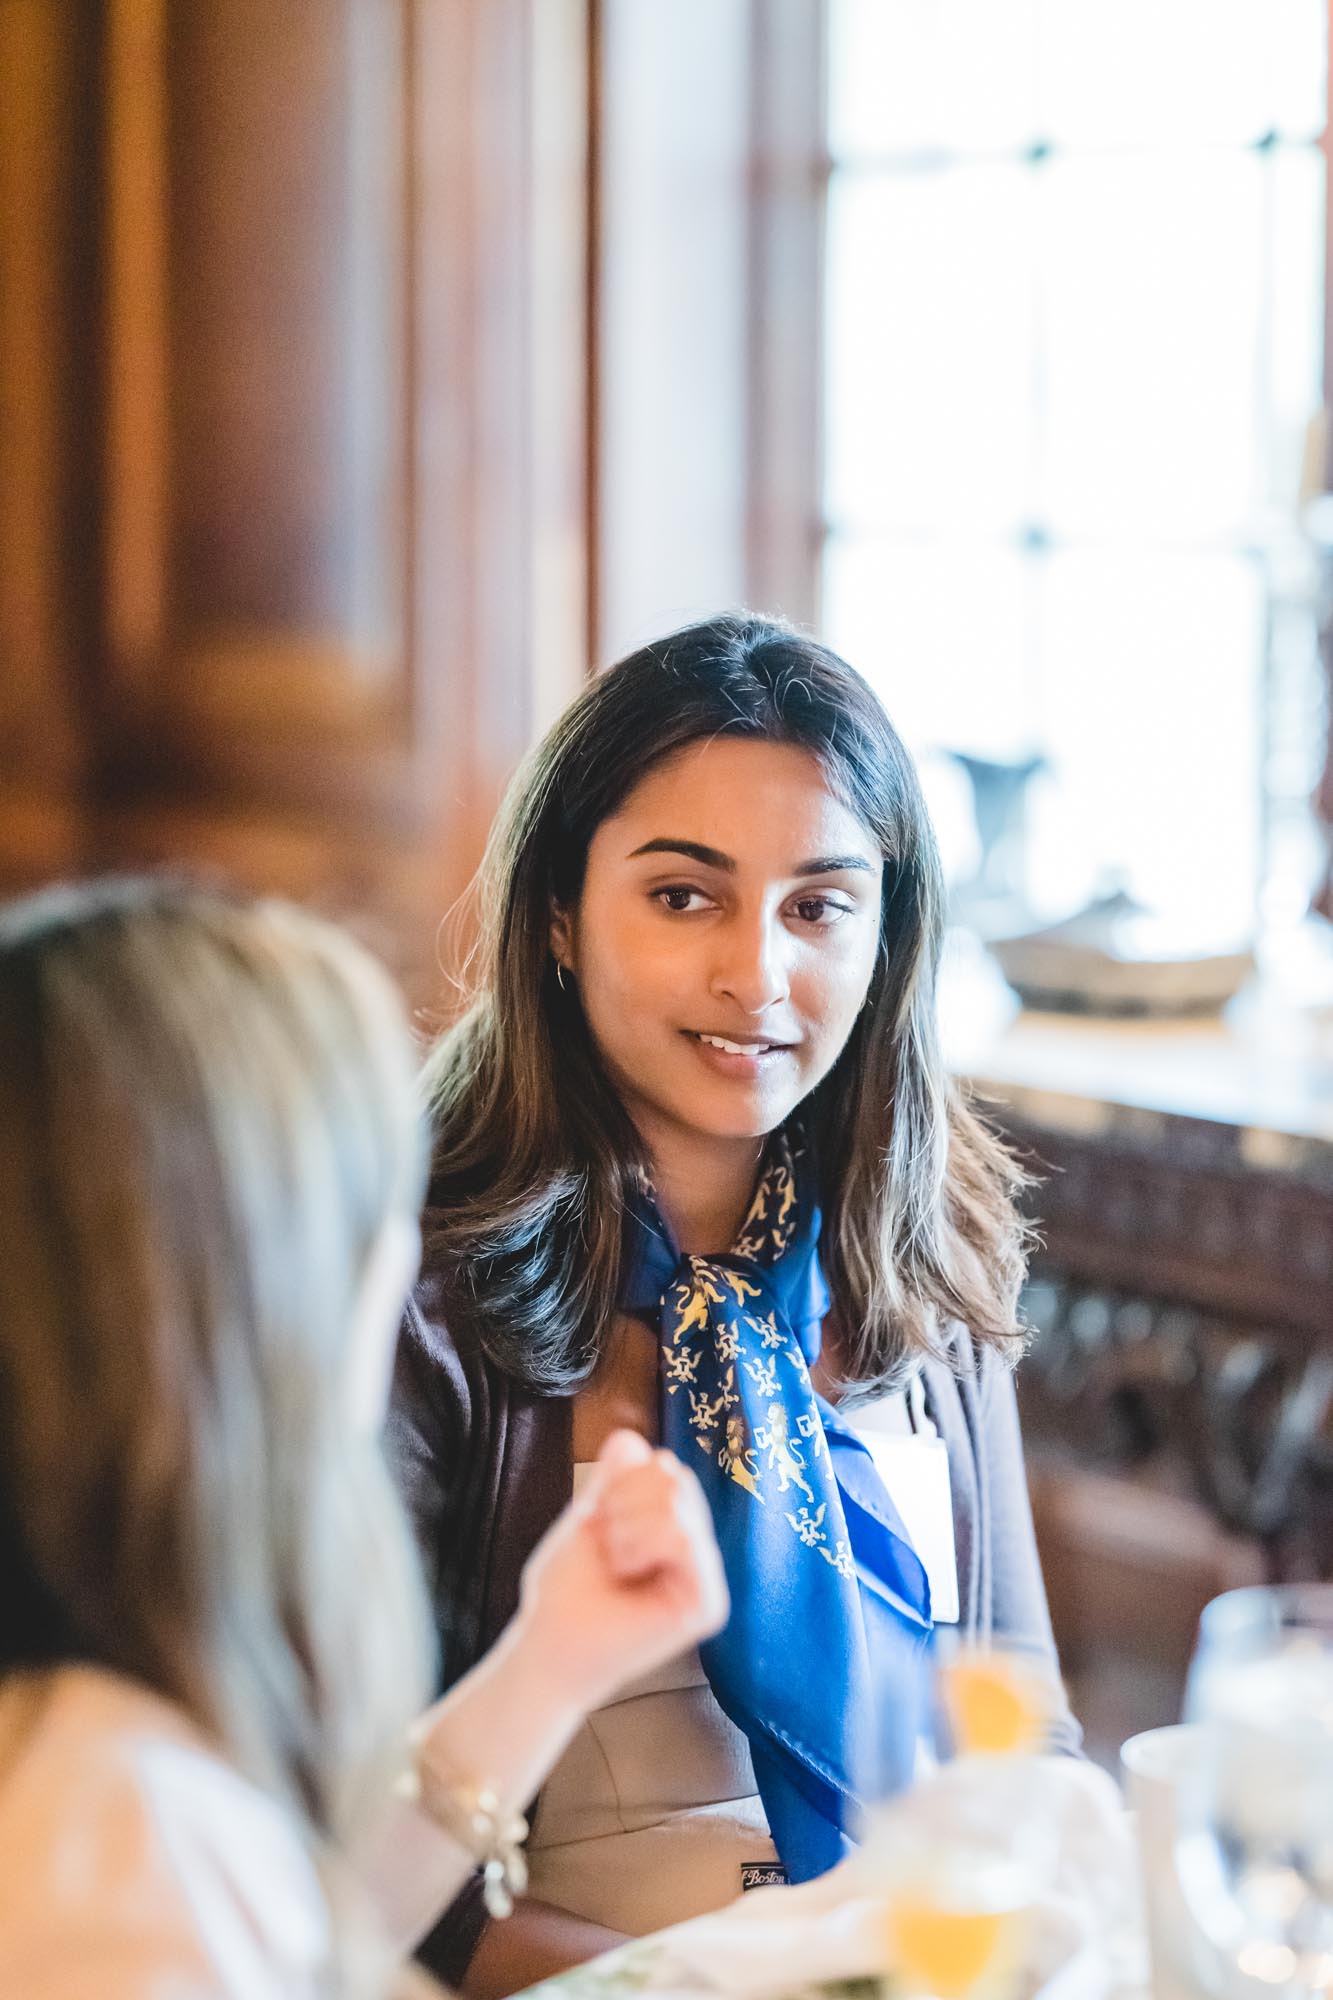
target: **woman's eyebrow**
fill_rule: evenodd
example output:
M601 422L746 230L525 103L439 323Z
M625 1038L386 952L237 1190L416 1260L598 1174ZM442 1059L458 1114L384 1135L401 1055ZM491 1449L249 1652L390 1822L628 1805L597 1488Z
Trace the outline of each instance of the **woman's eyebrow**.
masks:
M658 837L646 842L632 852L630 859L657 853L679 855L719 871L735 873L737 865L734 859L720 850L684 838ZM792 872L796 877L808 877L847 871L873 872L873 864L860 854L851 854L817 857L799 864Z
M873 864L862 855L853 853L839 856L817 858L800 864L794 872L797 876L810 876L849 871L873 872Z
M700 843L671 837L658 837L648 841L633 851L629 859L654 853L677 854L718 870L735 873L737 865L734 859L721 851Z

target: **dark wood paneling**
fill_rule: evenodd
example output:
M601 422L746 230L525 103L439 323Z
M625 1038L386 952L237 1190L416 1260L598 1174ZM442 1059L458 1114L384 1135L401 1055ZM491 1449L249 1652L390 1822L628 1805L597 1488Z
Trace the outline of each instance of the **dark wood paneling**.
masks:
M113 0L108 60L105 776L112 796L161 783L169 795L252 789L275 802L388 804L400 782L416 662L406 644L407 399L403 9L368 0L230 0L226 8L169 8L163 0Z
M46 0L8 0L0 13L0 262L5 461L0 508L0 873L14 885L78 867L193 862L348 916L387 950L419 999L439 994L437 926L474 871L500 790L543 719L575 690L586 666L587 0L233 0L212 9L163 0L108 0L96 10Z
M0 722L0 891L79 866L85 853L84 762L77 699L92 628L95 582L90 524L94 470L89 450L92 332L84 308L93 278L97 203L96 39L85 16L62 0L8 0L0 10Z

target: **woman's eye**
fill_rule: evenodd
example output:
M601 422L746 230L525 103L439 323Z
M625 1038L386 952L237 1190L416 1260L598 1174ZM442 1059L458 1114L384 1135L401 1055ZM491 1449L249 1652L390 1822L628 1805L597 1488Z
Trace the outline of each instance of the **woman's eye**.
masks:
M801 898L794 906L802 921L820 926L827 926L840 920L851 913L845 904L823 896Z
M671 912L680 914L689 913L705 906L708 900L701 891L685 885L672 885L654 892L654 899Z

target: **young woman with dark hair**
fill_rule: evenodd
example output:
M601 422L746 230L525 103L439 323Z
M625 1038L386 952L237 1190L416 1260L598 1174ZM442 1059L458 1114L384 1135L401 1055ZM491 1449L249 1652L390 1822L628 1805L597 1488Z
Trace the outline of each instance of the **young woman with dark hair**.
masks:
M906 1780L922 1737L922 1658L935 1623L1024 1650L1056 1673L1026 1494L1010 1370L1023 1342L1017 1307L1026 1238L1014 1201L1023 1176L942 1066L934 1017L944 907L936 846L913 766L871 689L834 653L779 623L737 614L685 629L632 655L587 687L515 780L489 853L476 991L427 1066L433 1143L422 1277L401 1336L389 1435L433 1579L448 1674L463 1671L509 1612L521 1559L616 1425L674 1447L704 1479L734 1604L726 1632L588 1723L540 1799L530 1848L532 1898L507 1926L487 1929L476 1899L461 1898L430 1945L435 1960L478 1993L506 1991L615 1940L727 1901L745 1881L814 1875L847 1851L864 1797ZM1056 1737L1075 1734L1059 1702Z

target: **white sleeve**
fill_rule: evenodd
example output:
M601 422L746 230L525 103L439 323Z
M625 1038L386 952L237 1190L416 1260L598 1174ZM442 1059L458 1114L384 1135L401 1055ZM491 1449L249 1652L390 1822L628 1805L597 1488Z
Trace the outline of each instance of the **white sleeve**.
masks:
M281 1810L216 1760L187 1746L143 1738L118 1745L114 1757L81 1774L47 1771L43 1796L0 1822L0 1993L30 2000L313 2000L326 1984L330 1923L317 1873Z

